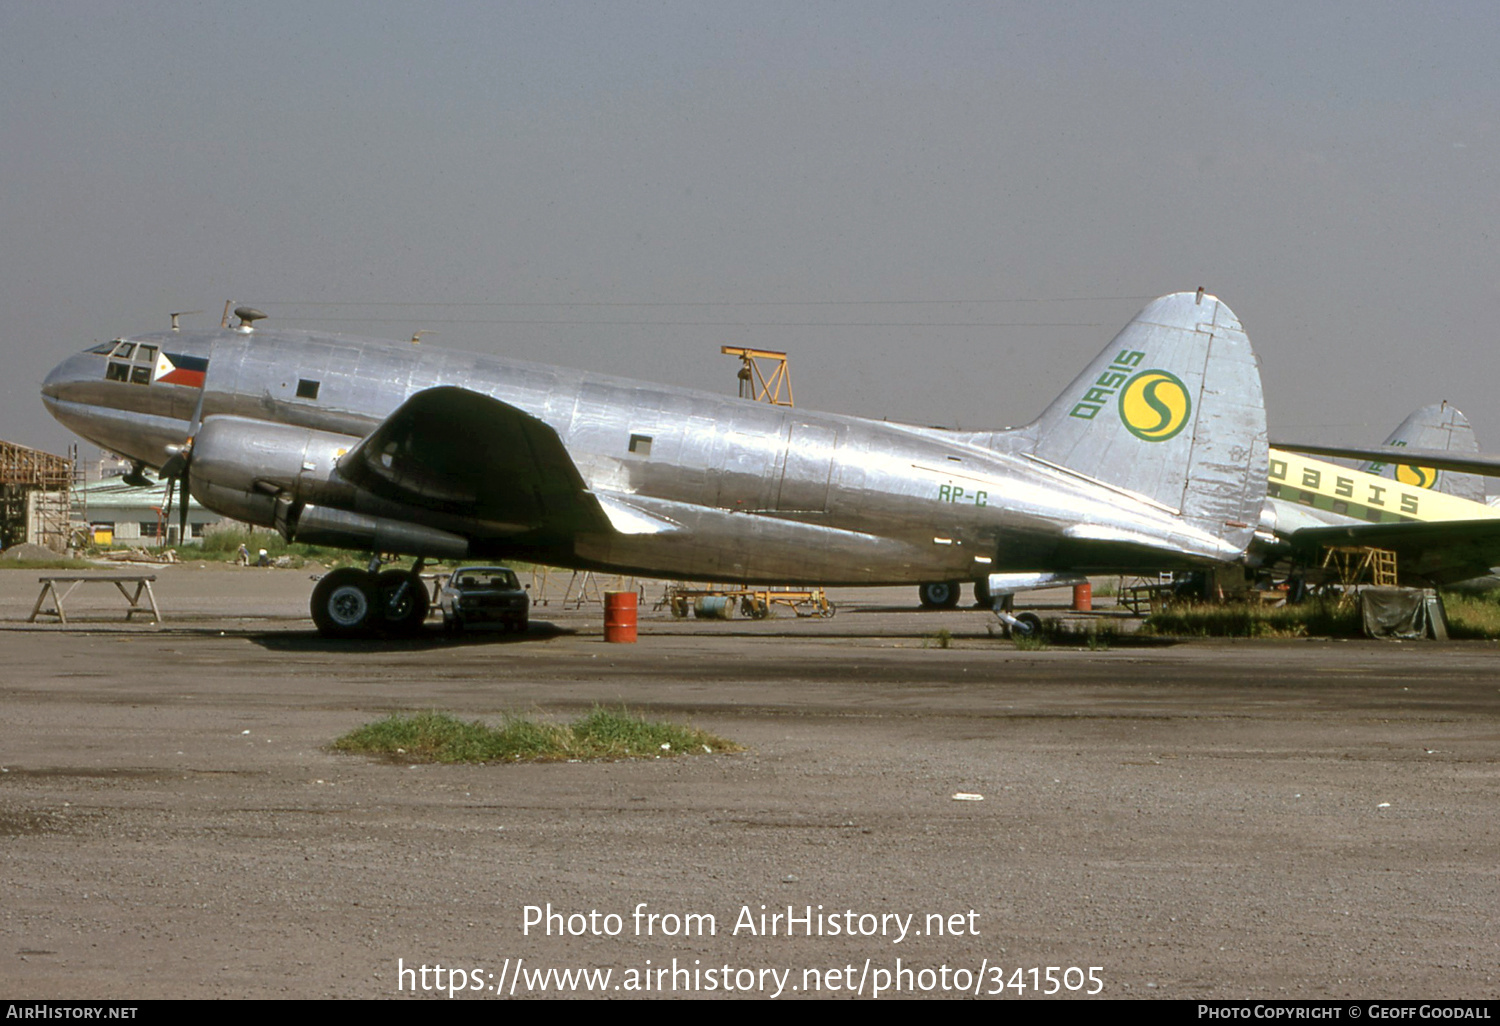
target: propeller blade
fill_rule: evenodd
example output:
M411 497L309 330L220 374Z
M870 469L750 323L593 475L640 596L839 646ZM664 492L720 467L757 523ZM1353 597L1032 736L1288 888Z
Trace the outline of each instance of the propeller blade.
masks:
M187 457L184 451L172 455L160 468L159 475L164 479L171 479L179 477L186 472L187 464Z

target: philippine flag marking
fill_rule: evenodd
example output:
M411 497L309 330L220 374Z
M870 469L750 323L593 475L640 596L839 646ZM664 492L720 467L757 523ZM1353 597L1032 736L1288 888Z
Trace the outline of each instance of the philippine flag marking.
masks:
M205 380L209 359L180 354L160 353L153 380L157 382L201 388Z

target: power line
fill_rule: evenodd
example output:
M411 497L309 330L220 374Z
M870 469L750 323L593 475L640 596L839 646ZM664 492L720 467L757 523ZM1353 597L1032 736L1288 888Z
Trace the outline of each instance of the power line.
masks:
M778 321L756 322L732 321L630 321L608 320L554 320L491 318L377 317L343 316L339 317L296 317L297 322L330 323L393 323L410 324L419 319L422 324L430 324L548 326L634 327L807 328L1006 328L1103 327L1103 322L897 322L875 321Z
M266 305L318 307L409 308L514 308L522 307L571 308L701 308L709 307L914 306L1131 301L1149 300L1156 297L1143 295L1091 296L1024 298L951 299L919 300L914 299L852 300L744 301L471 301L445 302L286 300L266 299L258 301Z

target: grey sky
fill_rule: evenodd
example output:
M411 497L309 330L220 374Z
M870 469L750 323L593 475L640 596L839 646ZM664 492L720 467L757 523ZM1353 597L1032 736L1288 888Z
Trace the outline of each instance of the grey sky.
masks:
M1261 358L1273 435L1376 442L1413 407L1448 398L1468 413L1486 447L1499 449L1496 226L1500 205L1500 5L1486 4L661 3L0 3L0 437L59 451L73 438L44 413L36 389L49 366L92 341L165 326L170 310L205 310L187 323L216 324L225 299L261 307L279 324L400 338L435 328L427 344L487 351L732 392L735 368L721 342L789 350L799 405L931 424L1010 425L1032 418L1151 296L1205 285L1239 313Z

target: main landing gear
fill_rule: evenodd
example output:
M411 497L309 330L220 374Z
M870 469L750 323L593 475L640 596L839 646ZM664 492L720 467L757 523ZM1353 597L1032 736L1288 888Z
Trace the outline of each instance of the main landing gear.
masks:
M958 606L961 596L961 581L944 581L919 584L919 600L922 607L928 609L952 609ZM987 578L981 578L972 582L974 597L974 608L990 609L993 604Z
M314 589L311 600L311 615L318 632L326 637L343 638L367 637L379 634L413 634L420 630L426 618L430 604L425 585L420 576L423 560L419 559L410 570L379 570L379 558L372 558L368 569L342 568L331 571L320 580Z
M973 581L975 608L991 609L1000 620L1003 632L1008 637L1025 637L1039 635L1043 628L1043 621L1037 614L1030 612L1012 613L1014 593L992 594L987 577ZM960 581L927 582L919 586L919 600L924 609L954 609L959 604L961 585Z
M960 582L955 581L923 583L919 587L919 599L923 608L932 609L951 609L957 607L960 596Z

